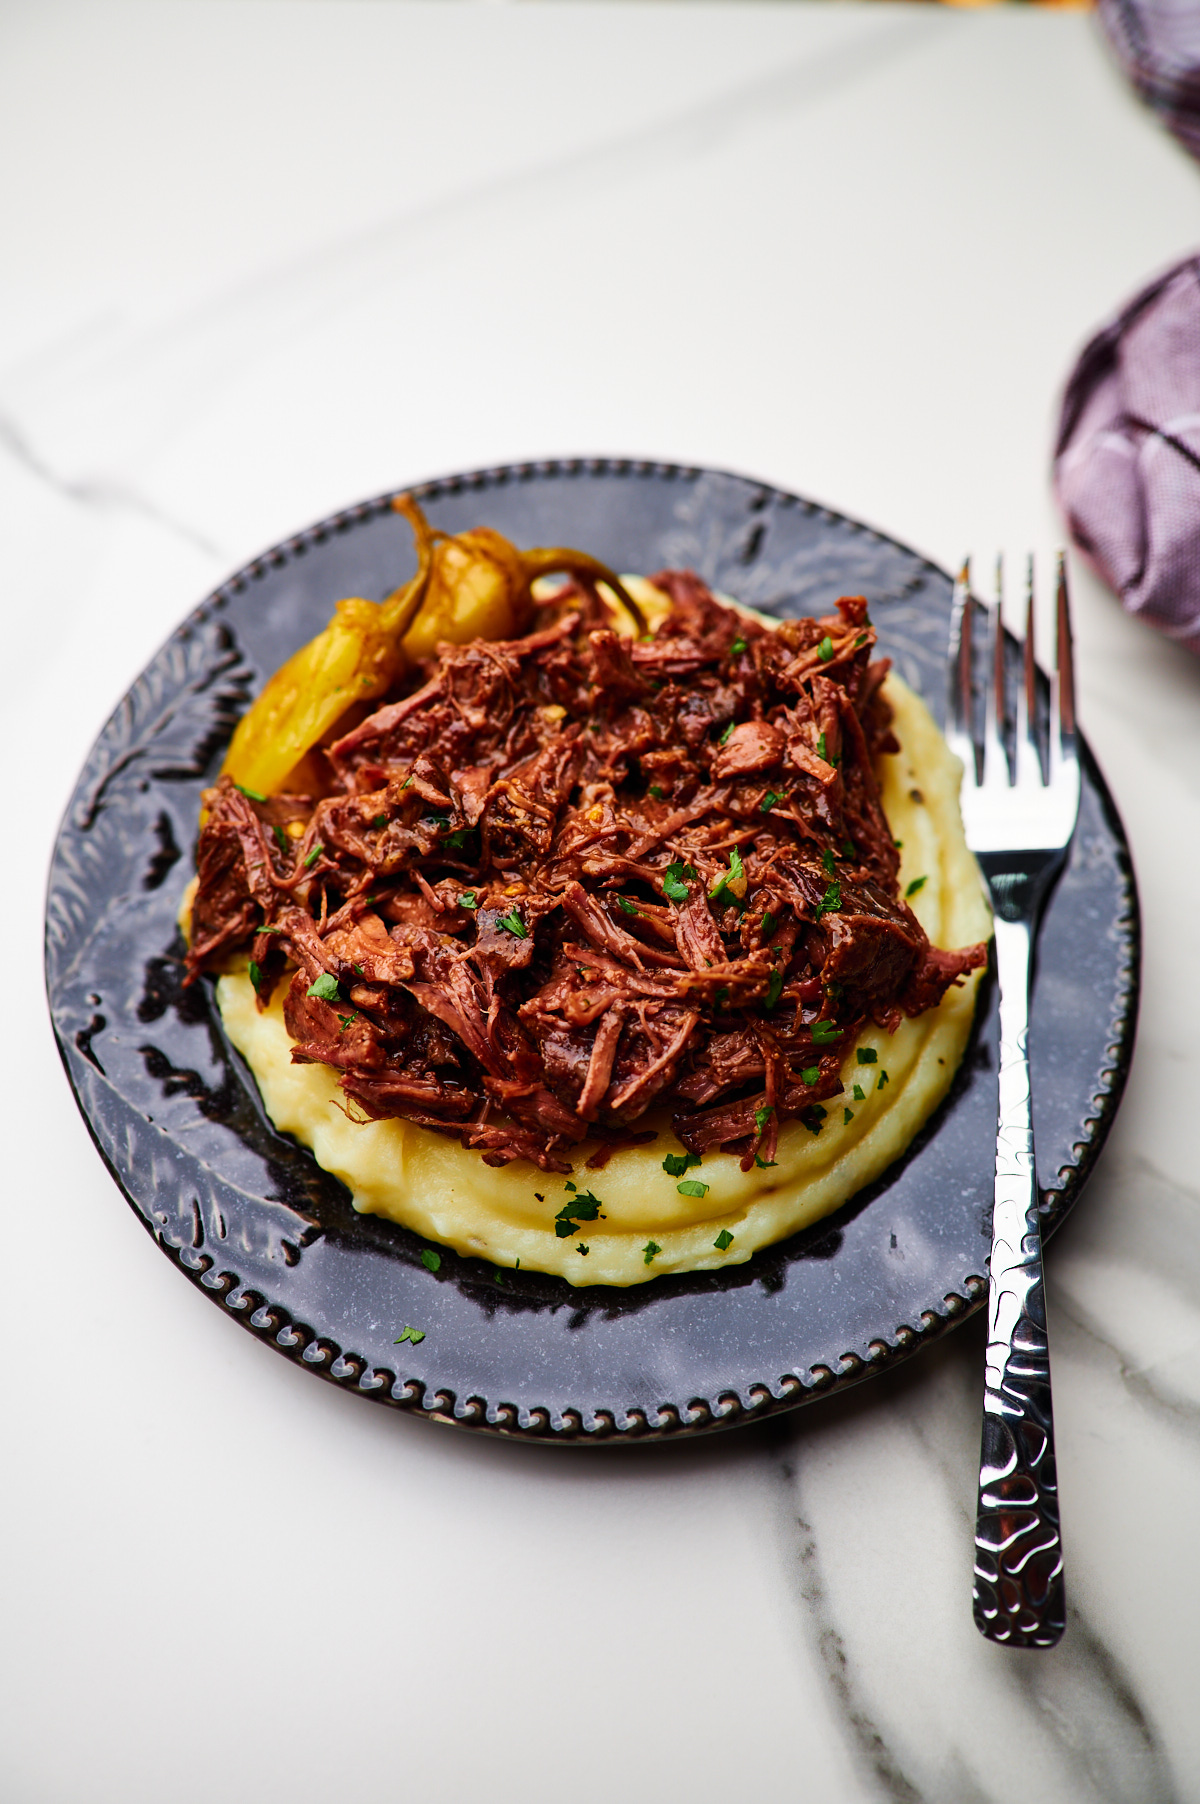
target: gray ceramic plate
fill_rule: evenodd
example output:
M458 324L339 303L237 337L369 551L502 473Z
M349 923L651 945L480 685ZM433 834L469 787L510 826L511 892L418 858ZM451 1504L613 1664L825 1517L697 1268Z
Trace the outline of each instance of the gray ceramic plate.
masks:
M413 568L409 529L381 497L307 530L237 574L190 615L138 679L93 747L62 825L49 882L46 974L53 1020L68 1075L98 1148L128 1200L169 1258L243 1327L332 1384L443 1422L548 1441L667 1438L758 1418L866 1377L918 1349L984 1296L996 1103L994 998L984 986L975 1038L951 1096L902 1161L837 1215L725 1272L661 1279L631 1291L573 1288L541 1274L505 1273L443 1249L436 1274L421 1264L422 1242L404 1229L352 1211L346 1190L270 1124L202 986L183 992L175 911L189 872L200 790L214 776L235 720L263 679L351 593L380 598ZM487 522L521 544L574 543L624 571L691 565L714 586L780 616L823 613L846 591L867 594L884 648L939 714L951 581L919 556L863 526L788 494L722 473L610 459L518 466L430 482L416 491L434 524L452 531ZM1086 753L1080 828L1043 929L1031 1033L1039 1180L1048 1230L1074 1202L1112 1120L1133 1044L1138 966L1137 898L1122 828L1095 764ZM423 1342L394 1344L408 1323L424 1330Z

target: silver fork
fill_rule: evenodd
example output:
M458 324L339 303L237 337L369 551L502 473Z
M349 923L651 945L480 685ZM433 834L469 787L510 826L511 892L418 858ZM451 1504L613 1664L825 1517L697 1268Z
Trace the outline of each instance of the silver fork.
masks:
M1048 775L1044 779L1035 730L1036 674L1033 646L1033 563L1029 562L1023 668L1016 720L1014 779L1005 747L1005 638L1002 620L1003 577L997 568L997 598L989 614L991 679L986 691L983 772L980 782L973 725L970 572L966 563L955 586L949 656L948 743L964 764L962 809L967 838L986 879L994 911L1000 1022L999 1095L982 1447L976 1517L974 1613L977 1626L988 1639L1015 1647L1050 1647L1060 1639L1066 1618L1038 1196L1035 1178L1027 1042L1031 952L1042 907L1063 865L1077 817L1080 782L1076 740L1071 631L1064 559L1059 555L1057 575L1057 668L1051 678Z

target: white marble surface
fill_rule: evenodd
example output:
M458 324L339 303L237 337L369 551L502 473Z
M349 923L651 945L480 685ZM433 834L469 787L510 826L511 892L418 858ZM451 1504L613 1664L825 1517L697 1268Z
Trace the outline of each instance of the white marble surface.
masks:
M0 554L6 649L5 1141L0 1795L10 1804L191 1804L264 1798L591 1801L1155 1800L1199 1798L1200 1193L1194 1183L1200 972L1188 901L1200 879L1200 665L1131 622L1086 575L1077 580L1083 718L1127 820L1143 891L1146 944L1141 1041L1121 1116L1084 1202L1051 1250L1049 1287L1072 1618L1059 1651L1015 1656L982 1643L969 1617L970 1528L982 1353L977 1321L893 1375L782 1423L703 1443L601 1456L480 1443L340 1397L237 1332L157 1252L102 1170L67 1092L41 1001L42 873L73 774L111 706L180 615L240 561L343 502L444 469L555 452L611 451L718 463L830 500L944 560L1057 540L1045 476L1055 393L1075 345L1122 296L1200 235L1200 174L1125 94L1086 15L846 6L499 6L295 0L66 5L8 2L0 14Z

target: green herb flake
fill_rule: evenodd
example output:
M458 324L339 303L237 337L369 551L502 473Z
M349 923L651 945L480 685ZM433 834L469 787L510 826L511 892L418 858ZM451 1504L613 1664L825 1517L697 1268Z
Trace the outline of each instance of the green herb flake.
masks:
M784 799L783 795L769 788L765 793L759 805L760 812L767 813Z
M923 875L914 879L907 885L905 893L906 898L910 898L921 890L927 882L927 877Z
M516 937L523 939L529 938L524 924L517 910L513 909L508 913L497 918L497 925Z
M827 873L832 876L835 870L835 865L834 856L831 850L827 848L822 851L821 858L822 864Z
M341 993L338 981L333 975L327 972L323 972L314 981L307 991L307 997L316 998L329 1003L333 1003L341 999Z
M763 1005L767 1011L773 1010L778 1002L783 986L783 977L777 968L771 972Z
M693 1197L702 1197L706 1195L709 1189L709 1185L703 1181L691 1179L687 1179L677 1184L677 1192L682 1195Z
M849 1108L845 1106L843 1114L843 1125L849 1125L854 1118L853 1111Z
M402 1332L395 1340L393 1344L398 1345L408 1342L414 1345L418 1344L425 1339L425 1331L406 1325Z
M428 1248L423 1248L420 1255L421 1262L425 1269L435 1274L439 1271L442 1262L441 1255L432 1249Z
M859 1083L856 1082L853 1087L852 1095L852 1099L857 1102L862 1102L866 1100L866 1094Z
M692 1166L699 1167L702 1162L701 1155L689 1151L679 1154L667 1154L662 1163L662 1169L670 1176L678 1178L683 1176Z
M555 1219L555 1230L558 1238L567 1238L578 1231L578 1223L582 1221L594 1221L600 1216L601 1202L591 1192L579 1192L568 1200ZM573 1192L576 1188L572 1182L565 1187Z
M732 720L727 723L718 738L718 743L722 748L727 744L732 735L736 723Z
M835 1022L824 1020L819 1020L812 1024L812 1041L818 1045L827 1045L837 1040L841 1035L843 1031Z
M477 892L473 891L465 891L460 894L459 899L459 905L464 908L470 911L474 911L478 906L478 899Z
M254 802L261 803L265 803L268 799L266 796L246 786L235 782L233 786L237 790L244 796Z
M281 825L276 823L271 830L282 852L286 855L290 853L291 847L288 837Z
M842 901L840 883L836 880L827 884L821 902L818 906L815 919L820 920L825 912L835 912L841 909Z
M826 735L823 730L818 737L816 749L818 756L822 759L827 761L827 746Z
M414 778L410 775L405 780L401 787L405 790L413 786Z
M714 995L714 1006L718 1009L722 1009L728 1005L730 997L730 990L728 986L720 986L716 991Z
M733 1244L734 1236L728 1230L722 1229L716 1238L713 1244L718 1251L724 1252Z
M664 799L664 791L660 785L652 784L649 788L648 793L651 798L657 801Z
M259 990L262 976L261 967L257 962L250 960L248 968L248 974L253 987L256 992Z
M454 850L463 850L474 829L469 827L465 827L448 834L444 843Z
M773 1160L769 1161L765 1160L756 1152L754 1158L755 1166L760 1169L771 1169L776 1167L777 1161Z
M373 829L378 830L385 828L388 823L388 816L381 814L374 818L371 824Z
M812 1066L803 1069L801 1072L801 1079L804 1084L808 1086L814 1086L820 1081L820 1071L818 1066Z
M344 1015L339 1014L340 1029L343 1033L359 1016L357 1011Z
M747 649L747 641L739 636L730 644L729 653L732 657L739 655Z
M649 1266L657 1254L661 1252L661 1247L652 1240L649 1240L642 1249L644 1256L644 1263Z
M773 1112L773 1107L765 1106L755 1110L754 1118L757 1132L761 1136Z
M834 657L834 647L831 639L827 634L822 640L817 648L817 655L821 662L829 662Z
M581 1255L587 1256L591 1250L588 1244L578 1243L576 1249Z
M865 632L859 634L855 641L855 649L859 649L868 642L869 635Z
M744 866L737 846L730 849L728 870L720 874L709 893L709 900L716 900L729 884L743 880L745 876Z
M882 1090L889 1082L889 1076L887 1071L881 1069L878 1082L877 1089Z
M498 1267L493 1267L493 1281L499 1285L504 1285L506 1281L503 1271Z
M634 903L624 896L618 895L616 899L619 907L626 915L637 916L640 912Z
M776 923L776 916L768 909L763 916L760 930L763 938L768 938L774 930Z
M667 899L673 902L685 902L688 898L688 890L686 884L668 872L663 879L663 892Z
M313 847L304 860L304 868L311 868L324 852L324 846L321 842L317 842Z
M841 848L844 858L852 859L857 857L856 849L852 841L848 838L843 840Z
M861 1065L876 1064L878 1057L877 1049L868 1047L859 1047L856 1051L857 1063Z

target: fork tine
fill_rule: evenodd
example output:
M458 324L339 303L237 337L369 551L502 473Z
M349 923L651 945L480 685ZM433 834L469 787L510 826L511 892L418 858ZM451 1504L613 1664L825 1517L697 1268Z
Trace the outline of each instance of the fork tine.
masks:
M1016 778L1019 785L1042 784L1042 772L1036 738L1036 668L1034 646L1035 632L1034 609L1035 592L1034 561L1031 554L1027 562L1025 631L1023 646L1023 680L1018 696L1016 732Z
M1003 732L1006 706L1005 691L1005 646L1003 620L1003 559L998 557L996 569L996 600L988 609L992 656L992 678L987 691L984 737L984 785L991 787L1008 787L1011 783L1011 775L1004 743Z
M970 559L966 558L954 583L947 674L946 738L952 750L963 762L965 783L976 784L977 776L973 733L972 638L972 613L970 601Z
M1052 782L1065 765L1074 763L1076 758L1076 731L1073 644L1065 555L1060 551L1057 562L1056 605L1056 668L1051 680L1050 743L1050 777Z

